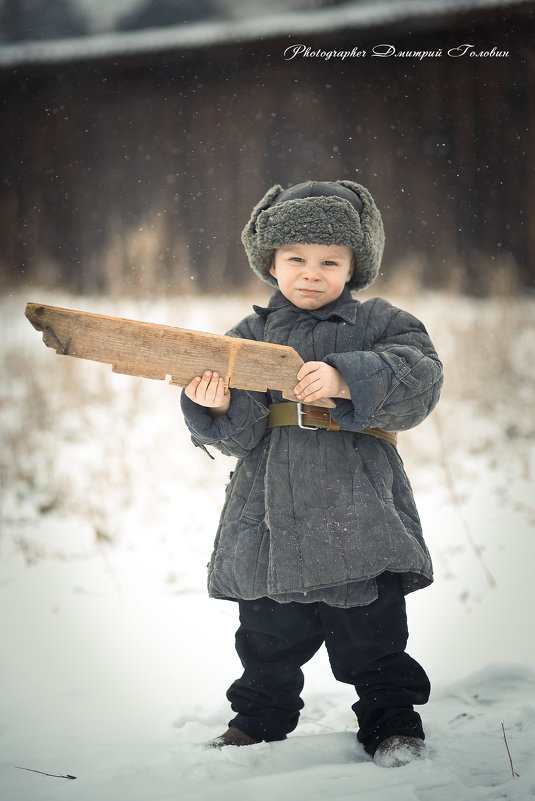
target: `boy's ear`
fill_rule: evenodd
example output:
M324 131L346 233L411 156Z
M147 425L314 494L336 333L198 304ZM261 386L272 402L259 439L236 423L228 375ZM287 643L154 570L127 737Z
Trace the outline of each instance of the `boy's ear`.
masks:
M273 258L272 260L269 269L269 273L274 277L276 278L276 273L275 262Z
M353 251L352 255L348 279L347 277L346 283L348 283L353 277L355 273L356 269L356 259L355 254Z

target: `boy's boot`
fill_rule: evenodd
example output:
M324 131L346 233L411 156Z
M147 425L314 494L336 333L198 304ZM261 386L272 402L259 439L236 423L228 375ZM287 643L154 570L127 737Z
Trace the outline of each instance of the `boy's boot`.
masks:
M402 735L395 735L387 738L380 743L375 752L374 757L376 764L382 767L399 767L405 765L414 760L424 758L426 750L424 742L421 738Z
M209 747L220 749L225 746L244 746L256 744L260 741L254 739L234 726L230 726L226 732L208 743Z

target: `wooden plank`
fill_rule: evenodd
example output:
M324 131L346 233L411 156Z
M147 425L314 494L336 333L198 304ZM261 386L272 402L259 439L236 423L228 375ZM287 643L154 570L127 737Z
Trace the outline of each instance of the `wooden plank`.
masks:
M43 333L43 342L59 354L111 364L114 372L159 380L169 378L170 383L183 387L208 368L224 376L227 387L264 392L268 389L281 391L284 398L297 402L293 389L297 382L297 373L304 362L292 347L220 335L33 303L27 303L25 313L34 328ZM313 405L332 408L336 405L331 399L322 399Z

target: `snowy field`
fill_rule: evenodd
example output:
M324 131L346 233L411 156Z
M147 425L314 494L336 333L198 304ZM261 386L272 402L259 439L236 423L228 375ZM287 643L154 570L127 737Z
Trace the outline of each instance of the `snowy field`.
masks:
M445 364L446 382L442 402L428 421L400 438L400 451L412 480L436 570L435 585L409 597L410 653L427 667L435 690L423 711L429 758L396 770L377 767L357 745L353 690L334 681L324 652L306 666L305 707L299 727L286 742L212 751L204 743L224 730L230 716L224 690L241 671L233 646L236 605L206 598L205 570L232 461L216 453L215 462L190 444L178 405L179 390L159 382L116 375L106 366L55 356L23 316L26 300L222 333L251 309L249 298L170 299L138 302L73 296L30 288L2 298L1 466L0 599L0 796L3 801L118 801L222 801L253 798L257 801L393 801L524 801L535 798L535 635L532 573L535 562L535 301L502 297L477 301L444 294L388 298L423 318ZM78 777L74 780L42 775L29 770Z

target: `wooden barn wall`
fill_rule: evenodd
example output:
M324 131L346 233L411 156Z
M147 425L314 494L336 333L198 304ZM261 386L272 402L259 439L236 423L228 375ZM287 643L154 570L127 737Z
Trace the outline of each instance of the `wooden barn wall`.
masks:
M389 276L411 264L426 286L445 286L456 280L468 291L486 291L495 273L513 264L522 285L534 287L534 224L533 131L533 75L528 56L534 31L522 21L506 25L419 33L393 39L398 50L447 48L469 40L484 48L510 49L510 58L349 59L345 61L297 58L287 62L282 55L290 40L192 53L92 64L61 65L5 71L0 75L2 97L0 214L1 268L4 283L25 279L48 285L63 285L77 291L168 291L237 289L251 280L239 236L253 205L271 184L350 177L369 186L384 216L387 238L383 271ZM374 44L354 33L309 37L315 46L330 49Z

